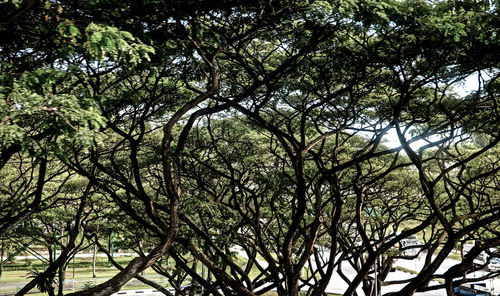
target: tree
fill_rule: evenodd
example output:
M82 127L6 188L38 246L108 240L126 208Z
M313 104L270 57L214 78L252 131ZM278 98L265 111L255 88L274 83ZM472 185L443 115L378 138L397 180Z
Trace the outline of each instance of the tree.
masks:
M141 254L109 281L73 295L108 295L150 266L176 283L175 276L157 264L168 255L182 271L216 295L220 293L195 269L198 263L204 266L226 295L258 295L275 288L280 295L298 295L301 289L312 295L323 295L334 272L349 263L357 271L354 278L343 277L349 286L344 295L354 295L360 285L367 296L375 293L374 268L375 264L383 282L394 260L401 256L398 243L410 235L422 235L427 265L395 295L410 295L427 287L433 278L442 277L450 296L459 274L472 270L473 254L498 245L497 161L489 152L497 150L500 136L494 126L498 120L498 3L398 1L329 1L283 3L276 1L253 4L242 1L169 3L88 2L63 1L43 4L33 1L0 4L9 9L3 27L17 33L2 41L4 67L22 74L2 76L1 147L0 170L12 166L16 152L42 160L56 156L59 163L82 177L136 226L150 245L149 254ZM437 268L459 242L474 237L479 243L463 262L442 275L435 275ZM459 82L472 75L479 75L478 90L465 97L453 92ZM27 201L28 211L21 205L19 221L40 210L40 197ZM40 178L33 192L41 193L46 183L44 166L32 166ZM383 142L393 130L400 144L389 146ZM241 253L249 258L244 268L237 263ZM322 258L319 248L329 246L329 256ZM38 23L42 35L33 34L32 23ZM186 253L193 257L193 264L185 260ZM244 251L233 252L235 245Z
M78 144L70 148L74 153L60 158L79 173L87 177L151 235L159 240L160 244L145 257L135 259L114 278L83 293L107 293L118 290L123 284L159 259L166 253L178 231L178 207L182 193L182 175L180 169L180 162L186 139L194 123L198 117L230 108L234 103L218 103L210 99L219 91L218 63L222 48L233 46L248 39L281 19L282 11L269 11L265 8L254 27L246 24L229 10L221 14L215 11L206 16L172 16L174 22L165 28L178 39L158 40L157 46L164 46L163 52L158 52L164 59L154 60L146 67L140 65L133 67L122 64L114 71L107 71L115 62L97 64L87 73L88 85L95 97L104 97L99 106L107 122L107 129L103 132L109 138L106 143L99 143L89 150L81 149ZM149 134L161 125L163 132L161 145L148 145ZM102 174L94 178L87 173L91 165L97 167ZM149 161L159 160L157 170L150 171ZM286 69L296 57L284 61L281 69ZM219 28L209 26L219 21L227 22ZM242 285L233 285L243 293L249 293ZM249 87L255 88L264 83L260 81ZM94 77L90 73L101 73Z
M2 53L0 59L0 65L2 72L0 76L0 168L3 174L11 174L13 169L19 170L14 175L20 178L10 183L5 195L12 195L10 201L12 206L6 207L7 216L1 216L0 235L4 235L9 230L32 214L40 211L43 200L42 193L46 184L53 178L47 171L48 162L53 158L53 153L60 150L65 141L74 141L88 144L95 137L95 129L103 123L102 119L95 109L95 102L85 96L85 92L75 77L75 72L80 71L67 62L74 48L79 30L70 22L62 20L58 5L47 1L21 1L9 2L5 1L0 4L3 11L7 11L5 18L0 27ZM33 172L31 180L20 176L30 176L28 169L30 161Z
M496 166L461 183L464 187L455 192L447 184L451 171L463 169L498 144L498 134L488 128L498 117L493 91L497 83L496 60L489 44L483 46L475 34L468 35L478 23L449 24L464 15L472 15L463 7L445 3L433 5L421 3L410 10L407 3L393 3L377 4L369 2L350 8L351 18L339 20L353 21L345 26L338 25L330 18L322 30L330 29L337 34L326 42L316 44L319 53L313 52L291 72L284 74L277 83L272 80L234 108L247 117L253 129L263 129L270 139L276 139L273 150L282 153L279 158L284 167L284 178L290 181L289 191L274 191L273 199L281 199L291 211L280 217L278 212L271 218L281 220L279 239L274 244L278 259L266 258L267 263L276 262L281 265L271 273L278 279L276 285L282 295L298 294L300 273L311 253L322 213L323 198L325 192L337 194L336 204L333 197L326 202L337 206L338 212L353 206L355 214L347 218L361 240L361 248L353 248L352 241L342 250L359 250L356 257L367 256L345 294L350 296L362 281L367 281L376 259L396 246L397 242L410 235L432 229L432 235L426 243L428 265L397 295L409 295L426 286L440 264L464 235L483 229L496 220L498 209L494 204L479 214L471 205L470 211L457 213L456 194L463 195L473 180L497 174ZM250 195L258 186L253 178L244 179L246 170L234 169L244 167L227 150L213 145L207 152L199 151L198 163L209 168L198 173L198 187L215 182L205 190L224 208L237 196ZM414 171L414 204L423 206L385 221L397 225L418 222L416 226L401 233L376 233L365 223L364 211L373 210L373 199L393 175L409 168ZM236 88L249 80L267 76L268 64L286 55L277 44L274 48L268 43L252 52L240 53L239 62L232 85ZM485 70L492 78L469 99L462 99L447 91L458 81L474 72ZM491 135L487 144L465 157L461 143L469 141L472 130ZM397 131L401 147L389 148L380 145L387 132L393 128ZM460 45L464 41L474 43L482 48L485 58L478 63L472 61L477 55L477 48ZM202 234L203 230L190 223L203 240L222 256L221 248L213 247L213 239ZM330 278L323 276L324 281L312 286L320 294ZM409 145L423 138L427 143L416 151ZM472 110L480 114L487 114L480 123L470 116ZM230 147L231 140L216 135L210 141L220 141ZM208 261L208 257L195 250L213 270L220 268ZM331 232L333 249L338 243L335 227ZM256 234L263 230L259 220L252 225ZM251 206L245 206L251 217L260 217ZM249 56L272 51L275 55L266 55L261 59ZM457 226L459 220L472 218L469 225ZM247 204L241 201L229 205L232 210ZM456 150L453 157L442 158L441 153ZM286 48L291 53L296 39L292 37ZM372 136L366 141L359 141L363 132ZM328 149L327 138L333 138L333 148ZM405 181L395 187L404 192ZM385 204L379 211L383 213L391 209ZM408 158L400 160L400 154L404 151ZM374 289L366 286L365 293L370 294ZM432 256L439 248L438 257L432 261ZM330 274L335 263L331 255ZM273 228L266 228L266 235L270 235ZM392 198L385 193L381 201ZM489 247L497 245L494 240L488 243ZM367 27L356 27L355 21ZM227 179L227 183L220 183L220 178ZM462 197L474 204L470 197ZM242 272L235 267L235 275ZM391 266L383 264L384 271ZM480 4L473 9L483 9Z

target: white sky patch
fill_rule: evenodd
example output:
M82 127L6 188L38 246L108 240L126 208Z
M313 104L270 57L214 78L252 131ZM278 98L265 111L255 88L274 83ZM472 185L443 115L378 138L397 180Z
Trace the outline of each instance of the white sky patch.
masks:
M464 97L478 90L478 86L483 87L482 83L478 79L478 73L474 73L466 78L460 82L455 84L453 89L451 90L461 97ZM384 143L387 147L392 148L400 147L401 145L398 138L397 133L395 128L389 130L384 137L385 142ZM414 151L429 143L425 140L419 140L409 145ZM439 135L435 135L428 138L429 141L435 141L439 140ZM405 138L408 140L410 138L409 135Z
M385 142L383 144L389 148L393 148L400 147L401 145L395 128L391 128L384 137ZM438 135L433 135L429 137L428 136L427 141L423 139L416 141L410 144L410 146L413 150L417 150L421 147L427 144L428 144L429 141L434 142L440 139ZM406 140L410 140L412 136L408 135L407 134L406 139Z
M483 86L481 81L480 83L479 76L480 74L476 72L475 74L470 75L466 78L460 82L455 84L453 89L455 93L462 97L466 96L472 92L478 91L479 85L482 89Z

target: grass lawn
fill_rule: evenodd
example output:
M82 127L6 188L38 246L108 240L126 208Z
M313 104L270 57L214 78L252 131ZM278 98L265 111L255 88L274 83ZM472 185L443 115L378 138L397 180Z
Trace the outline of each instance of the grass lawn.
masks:
M65 286L66 290L65 294L72 292L73 287L78 290L90 285L96 285L107 280L116 274L119 271L109 263L106 258L98 257L96 267L96 278L92 278L92 258L77 258L69 263L66 272L66 282ZM40 261L28 260L19 260L19 261L6 264L3 271L0 281L0 294L15 293L32 279L28 278L30 269L35 268L39 270L44 270L46 266L43 266ZM165 287L169 286L166 278L159 275L151 269L147 269L144 273L145 277L151 279ZM133 279L122 288L122 290L151 289L151 287L135 279ZM132 260L133 256L121 256L114 259L124 266ZM237 256L235 264L243 267L246 264L247 260L241 256ZM254 265L249 274L250 278L254 278L260 273ZM268 292L263 296L277 296L277 292ZM201 273L201 264L198 264L197 269L198 273ZM46 295L46 293L37 293L32 295ZM340 296L337 294L327 294L330 296ZM257 259L264 260L260 255ZM74 287L72 281L74 277L75 282Z
M98 258L96 266L96 278L92 278L92 262L91 258L76 258L73 278L73 261L68 266L66 272L66 287L70 289L74 286L70 281L74 279L75 283L74 287L79 290L86 285L95 285L103 282L115 275L119 271L114 267L104 258ZM4 269L0 281L0 294L15 292L22 288L25 284L31 280L29 277L29 270L34 267L41 271L46 268L40 264L32 262L27 264L22 261L12 263L7 264ZM129 282L123 289L126 290L151 288L135 279ZM144 273L145 276L151 278L160 283L162 283L158 274L151 269L147 269ZM123 256L115 258L121 265L125 265L134 257L130 256ZM39 293L31 295L47 295Z
M5 265L0 281L0 285L4 284L25 282L29 281L29 271L32 269L43 270L47 267L39 263L35 263L28 261L16 261L18 262L9 263ZM92 258L76 258L75 262L70 262L66 271L66 279L73 279L73 264L75 264L75 279L84 278L92 278ZM105 258L98 258L96 265L96 273L99 278L108 278L117 272ZM133 257L131 256L124 256L117 259L118 262L123 265L127 264Z

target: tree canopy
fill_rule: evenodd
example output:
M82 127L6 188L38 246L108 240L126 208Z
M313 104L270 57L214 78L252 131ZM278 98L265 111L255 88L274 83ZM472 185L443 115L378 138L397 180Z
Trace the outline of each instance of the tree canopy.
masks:
M17 295L23 295L38 285L59 277L59 296L63 291L64 270L75 252L95 244L111 231L116 232L120 246L139 254L126 267L114 262L119 272L104 283L69 295L110 295L135 277L169 295L167 290L139 274L149 267L168 280L179 294L182 281L188 278L214 295L261 295L273 289L280 295L323 295L334 273L339 273L347 288L344 295L374 295L381 285L405 284L394 296L441 288L454 295L453 288L469 280L465 275L477 269L472 260L483 251L498 257L500 244L499 156L500 24L498 1L371 1L152 1L1 1L0 40L0 171L0 236L35 234L50 247L56 230L66 238L60 257L52 258L47 269L35 275ZM426 266L407 281L394 283L386 278L396 261L424 256ZM475 241L475 246L460 262L441 275L436 272L445 259L465 241ZM415 235L423 241L414 255L400 241ZM354 278L341 273L346 264L355 270ZM197 263L207 268L209 276L197 271ZM169 258L174 267L160 264Z

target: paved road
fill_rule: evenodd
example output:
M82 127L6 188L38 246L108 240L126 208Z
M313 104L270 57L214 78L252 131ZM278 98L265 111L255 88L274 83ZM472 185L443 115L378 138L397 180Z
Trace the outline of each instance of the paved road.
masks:
M419 271L424 267L425 262L424 256L420 256L418 259L412 260L397 260L396 265L412 270ZM494 295L498 295L500 292L500 277L497 277L494 279L483 281L479 281L486 284L486 290L493 292ZM436 273L438 274L442 274L447 271L451 267L461 262L458 260L448 258L444 260L444 261L438 269ZM479 278L489 273L485 271L478 271L468 275L469 279L475 278Z
M336 270L332 277L327 287L326 292L333 293L343 294L348 287L347 283L341 278ZM418 271L422 269L424 264L424 258L420 258L415 260L399 260L394 264L397 266L403 267L407 269ZM402 280L412 278L413 274L397 270L394 272L389 273L387 280L389 281L396 280ZM487 291L493 291L496 296L500 291L500 276L494 280L485 281ZM444 273L450 267L460 262L458 260L446 259L436 273ZM446 295L445 289L440 289L432 291L415 293L415 296L441 296ZM356 272L349 264L345 263L342 266L342 271L349 279L353 279L356 275ZM405 286L402 284L395 285L383 286L382 289L382 295L389 292L398 291ZM483 271L480 271L469 275L470 278L479 277L487 273ZM325 250L323 255L325 259L330 257L329 251ZM438 285L440 282L431 282L430 285ZM360 295L364 294L360 288L357 289Z
M348 287L347 283L335 272L327 288L326 292L334 293L343 294ZM413 276L412 274L396 270L397 271L389 273L387 280L402 280L410 278ZM356 275L356 271L348 264L343 263L342 266L342 271L349 279L353 279ZM381 290L382 294L390 292L397 291L404 287L404 283L399 285L382 286ZM440 296L445 295L444 290L438 290L421 293L416 293L415 296ZM360 286L357 290L359 295L364 295ZM328 258L329 256L329 252L325 250L325 257Z

